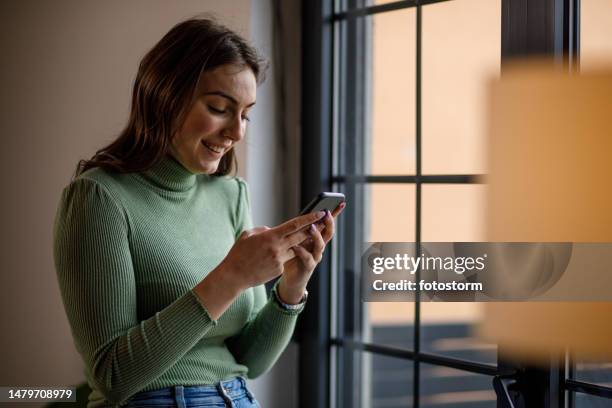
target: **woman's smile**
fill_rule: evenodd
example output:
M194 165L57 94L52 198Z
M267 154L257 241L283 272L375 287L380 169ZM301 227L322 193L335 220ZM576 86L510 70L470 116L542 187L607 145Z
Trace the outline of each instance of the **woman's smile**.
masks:
M202 141L203 146L207 149L206 150L216 157L221 157L226 150L226 147L222 146L215 145L211 143L204 141Z

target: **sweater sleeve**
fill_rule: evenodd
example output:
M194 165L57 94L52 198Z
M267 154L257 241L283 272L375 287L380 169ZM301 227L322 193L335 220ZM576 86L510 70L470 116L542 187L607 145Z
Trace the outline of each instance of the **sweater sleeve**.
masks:
M302 309L295 311L285 310L273 300L271 296L267 296L265 286L261 285L253 288L254 294L254 306L250 318L239 334L226 340L226 345L238 362L248 367L247 378L256 378L269 369L277 360L288 344L294 331L297 318ZM239 185L239 198L236 237L244 230L252 228L248 190L246 183L241 179L237 178Z
M170 368L200 340L217 322L211 318L192 290L188 291L152 317L142 321L137 320L135 279L129 244L129 218L119 203L104 186L92 180L79 178L64 189L56 215L54 227L54 260L62 298L76 347L84 360L89 380L111 404L118 404L125 401Z

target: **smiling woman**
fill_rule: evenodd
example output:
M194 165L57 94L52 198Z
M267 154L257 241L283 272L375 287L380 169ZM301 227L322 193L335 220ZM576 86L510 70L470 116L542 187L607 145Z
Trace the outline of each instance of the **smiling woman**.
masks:
M245 377L256 378L271 367L290 340L298 316L304 308L307 283L334 232L334 214L317 213L297 217L274 228L252 226L246 181L230 175L235 159L232 147L243 139L264 66L254 49L235 33L212 20L188 20L175 26L141 61L134 85L130 121L115 141L100 150L90 159L79 162L74 180L64 189L56 216L54 231L54 258L60 289L76 347L85 362L88 383L93 390L87 407L123 406L128 407L210 407L215 406L256 407L260 406L246 385ZM269 297L263 284L278 277Z
M167 33L147 54L140 63L133 90L131 111L128 123L117 139L97 152L90 160L81 160L77 167L76 175L95 167L122 173L143 171L150 168L173 150L169 146L175 136L182 140L186 139L184 133L215 126L217 131L235 135L237 129L230 120L245 117L246 111L255 103L256 85L263 81L267 64L249 44L237 34L222 25L208 19L192 19L179 24ZM228 150L213 173L217 175L228 175L236 165L233 150ZM217 119L212 123L203 116L206 109ZM221 145L229 144L224 139Z

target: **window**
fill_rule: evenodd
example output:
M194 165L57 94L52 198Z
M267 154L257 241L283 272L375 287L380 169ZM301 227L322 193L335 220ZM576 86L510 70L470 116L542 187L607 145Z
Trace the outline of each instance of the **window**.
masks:
M577 53L578 1L565 0L426 0L416 1L315 0L304 3L304 91L303 140L303 200L326 188L345 193L348 205L338 223L338 235L312 283L311 301L300 323L301 344L300 373L301 406L364 407L496 407L499 400L491 385L493 377L508 372L540 379L532 384L539 398L552 393L565 402L565 394L596 398L608 395L599 387L572 379L571 366L556 366L542 372L526 367L516 372L517 364L497 359L504 351L472 338L470 328L481 316L478 303L363 303L359 297L359 270L364 241L483 241L482 208L485 185L479 183L479 175L487 173L484 155L484 87L487 79L499 75L503 59L519 54L549 53L573 58ZM550 28L551 32L527 29L532 25ZM528 19L517 18L528 8L533 11Z
M480 316L479 305L474 303L360 302L358 276L362 242L465 241L482 241L482 214L483 186L475 183L476 175L486 172L483 158L485 85L487 79L499 76L501 53L501 0L456 0L417 6L412 2L383 4L379 1L365 8L355 2L338 2L334 20L336 34L334 39L335 75L334 134L333 187L347 194L347 202L364 212L343 218L345 229L349 223L362 226L350 232L340 228L339 266L333 276L331 307L337 318L330 335L338 358L335 362L336 407L366 406L379 407L426 406L444 401L459 401L466 406L496 407L496 398L488 374L496 374L496 345L485 344L472 338L471 329ZM447 29L453 25L453 36Z

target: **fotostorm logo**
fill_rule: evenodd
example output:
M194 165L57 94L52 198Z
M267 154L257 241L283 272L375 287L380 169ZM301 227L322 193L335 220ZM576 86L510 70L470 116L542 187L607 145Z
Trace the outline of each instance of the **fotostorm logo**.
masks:
M414 257L407 254L398 254L393 257L372 257L371 262L372 272L377 275L382 274L388 270L403 270L408 271L412 276L419 269L426 271L430 270L445 271L452 271L459 275L473 271L482 271L486 267L485 262L487 255L486 253L478 257L453 257L427 256L423 254L419 257Z

